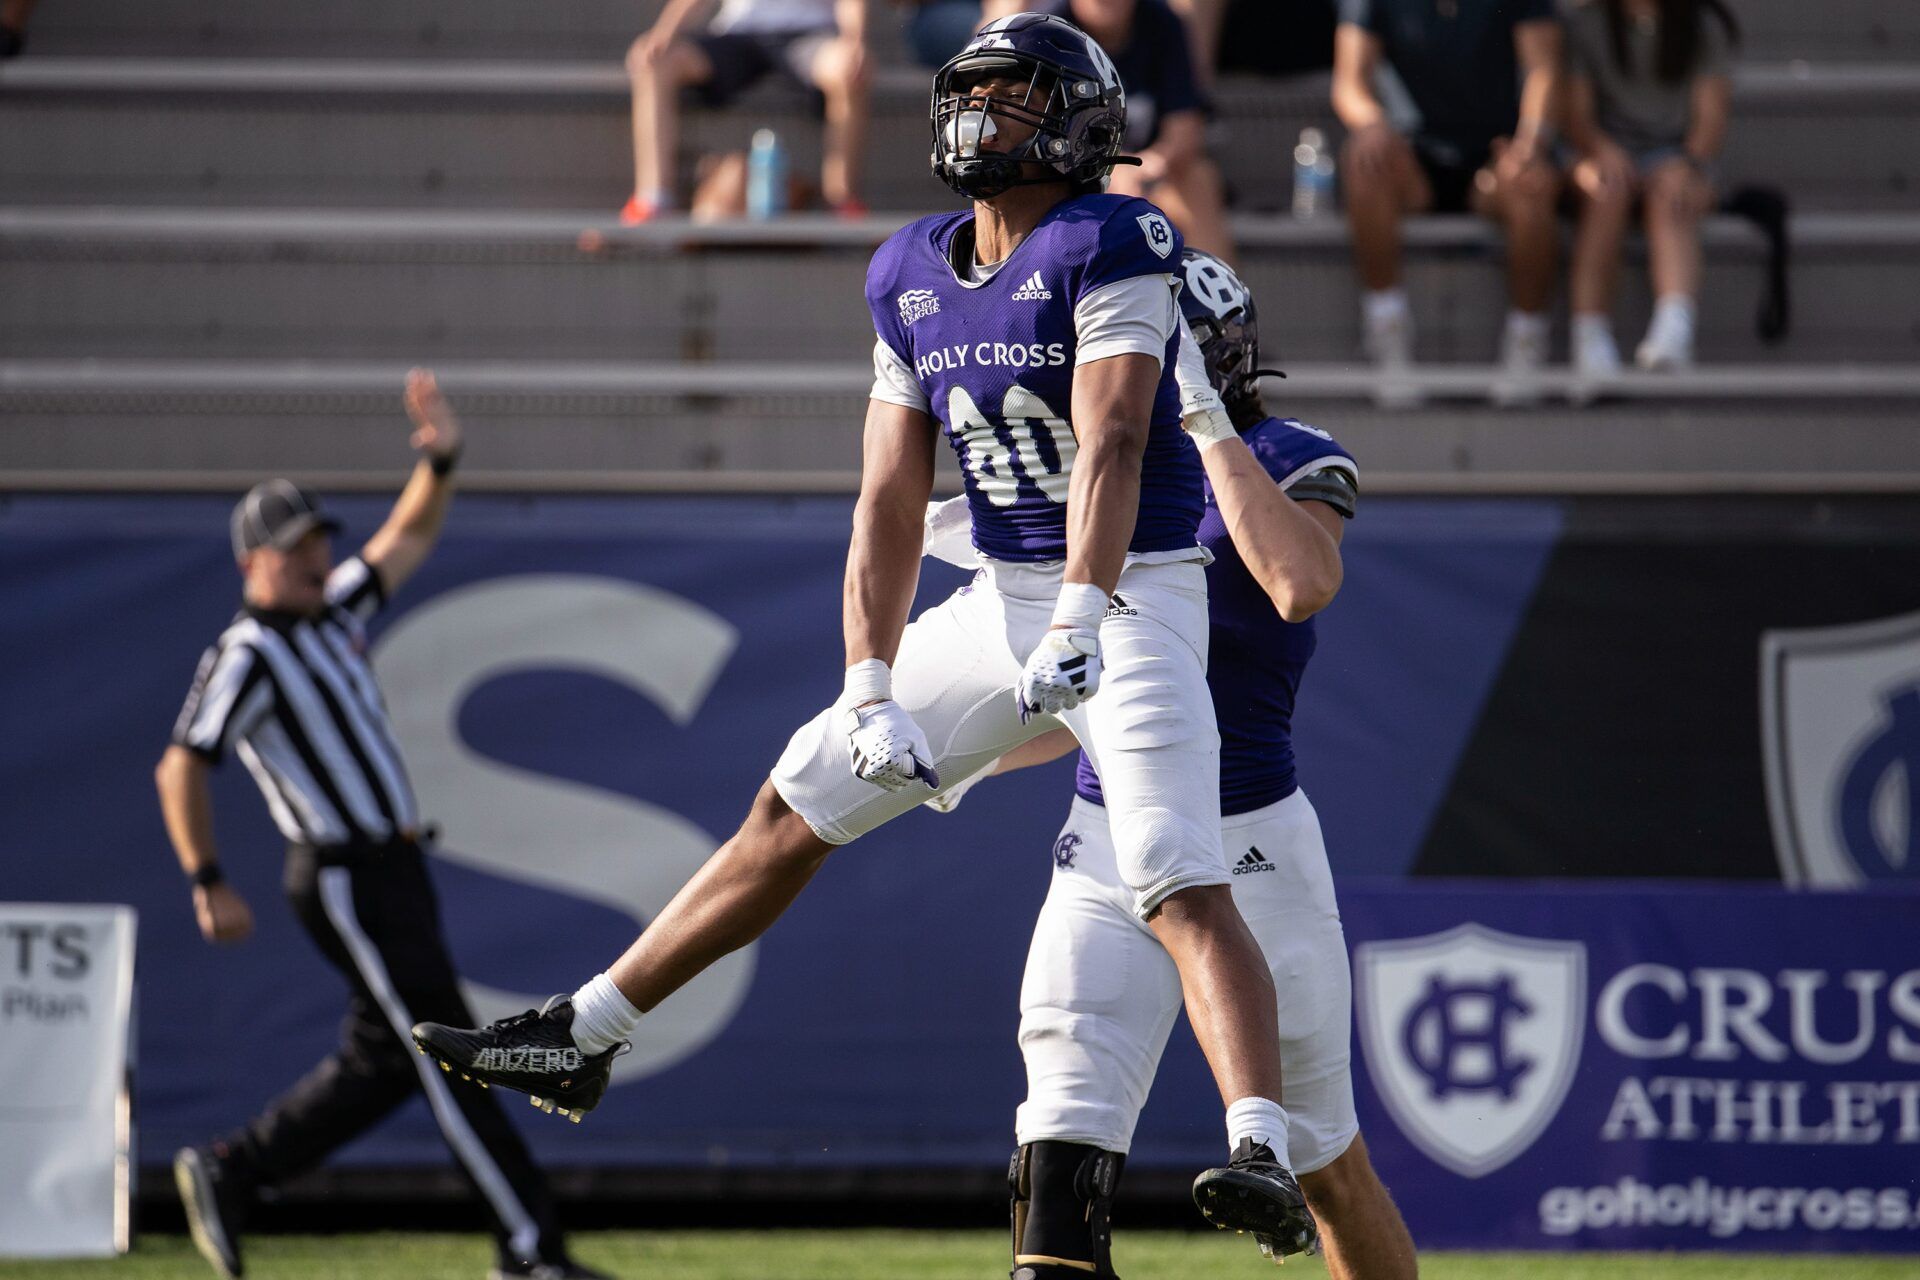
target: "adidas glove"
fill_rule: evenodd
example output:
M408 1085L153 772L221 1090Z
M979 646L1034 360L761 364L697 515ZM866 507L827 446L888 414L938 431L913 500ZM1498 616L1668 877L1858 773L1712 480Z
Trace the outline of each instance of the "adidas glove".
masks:
M891 698L890 672L884 662L870 658L849 668L843 701L855 775L888 791L900 791L919 783L934 791L940 787L927 739L907 711Z
M1106 594L1093 584L1067 583L1062 586L1051 626L1028 658L1016 690L1020 717L1023 723L1036 714L1056 715L1074 708L1097 693L1102 672L1099 627L1108 602Z

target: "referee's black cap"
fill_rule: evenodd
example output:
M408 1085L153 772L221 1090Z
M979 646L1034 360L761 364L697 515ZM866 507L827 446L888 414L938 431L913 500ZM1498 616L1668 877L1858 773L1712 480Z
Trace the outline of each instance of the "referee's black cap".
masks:
M315 495L286 479L271 479L256 485L235 507L230 520L232 544L236 559L241 559L264 545L283 551L289 550L314 528L336 533L342 526L339 520L323 508Z

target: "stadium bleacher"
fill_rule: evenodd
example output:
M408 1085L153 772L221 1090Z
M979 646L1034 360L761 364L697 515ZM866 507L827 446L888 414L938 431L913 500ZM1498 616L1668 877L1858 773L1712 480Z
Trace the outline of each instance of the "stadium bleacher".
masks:
M15 487L236 483L272 468L340 484L387 483L399 458L390 428L400 369L431 362L480 428L470 474L475 485L845 488L853 473L870 335L859 285L869 250L907 215L952 201L925 171L924 74L903 64L889 20L882 17L870 219L619 230L610 219L629 182L625 81L618 58L639 27L634 4L597 0L542 7L485 0L266 6L235 0L155 0L139 5L44 7L29 56L0 68L0 466ZM1748 33L1723 181L1775 185L1791 197L1793 332L1775 346L1755 336L1765 251L1749 225L1723 216L1708 226L1698 371L1683 376L1624 379L1605 403L1577 409L1559 368L1539 409L1501 412L1486 405L1502 299L1495 238L1474 219L1427 218L1411 230L1409 285L1421 323L1423 410L1377 410L1358 347L1352 272L1341 221L1298 222L1285 213L1288 149L1302 125L1329 122L1324 78L1226 81L1218 152L1237 195L1244 271L1264 299L1264 333L1291 379L1272 388L1274 404L1335 427L1370 463L1372 485L1415 491L1910 488L1920 477L1920 202L1920 14L1909 0L1748 0L1737 8ZM741 144L755 122L796 119L795 100L769 89L729 111L697 116L686 148ZM1630 271L1620 314L1644 315L1645 287ZM788 129L802 161L813 143L809 124ZM597 253L577 243L590 226L607 240Z

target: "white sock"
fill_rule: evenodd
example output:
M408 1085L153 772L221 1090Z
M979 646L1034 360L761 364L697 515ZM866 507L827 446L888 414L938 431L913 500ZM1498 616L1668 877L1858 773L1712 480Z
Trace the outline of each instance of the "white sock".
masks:
M1695 300L1691 296L1678 293L1664 294L1657 300L1649 330L1668 330L1682 336L1690 343L1694 328L1696 308Z
M1546 312L1528 312L1513 308L1507 315L1506 326L1509 334L1544 341L1549 331L1550 317Z
M1404 288L1397 286L1385 289L1365 291L1362 297L1363 317L1369 326L1381 325L1404 317L1409 313L1408 297Z
M1572 336L1576 345L1583 343L1589 340L1612 339L1611 319L1608 315L1597 313L1577 313L1571 318Z
M657 189L640 194L642 201L661 211L672 210L675 206L675 199L673 193L666 189Z
M600 1053L630 1038L642 1014L623 995L607 974L601 973L578 989L571 998L574 1015L571 1033L577 1046L588 1055Z
M1265 1098L1250 1096L1241 1098L1228 1106L1226 1114L1230 1151L1238 1146L1242 1139L1251 1139L1254 1143L1268 1146L1282 1165L1289 1166L1287 1146L1288 1114L1278 1103Z

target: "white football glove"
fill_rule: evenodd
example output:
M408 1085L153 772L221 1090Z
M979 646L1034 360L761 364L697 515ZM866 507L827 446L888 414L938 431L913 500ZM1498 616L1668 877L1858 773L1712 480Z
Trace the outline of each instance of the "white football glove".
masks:
M887 700L847 711L853 768L857 776L885 790L898 792L922 782L930 790L939 790L939 781L927 739L910 715L896 702Z
M1026 662L1017 690L1020 719L1025 722L1036 714L1054 715L1071 710L1097 693L1102 670L1100 641L1097 627L1081 626L1048 630Z

